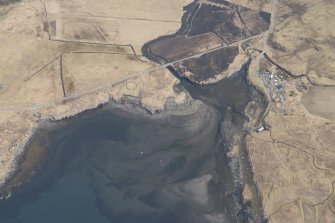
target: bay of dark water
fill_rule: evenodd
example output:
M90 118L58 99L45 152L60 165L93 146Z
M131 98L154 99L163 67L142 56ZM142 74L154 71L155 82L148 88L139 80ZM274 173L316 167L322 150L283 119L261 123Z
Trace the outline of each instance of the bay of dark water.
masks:
M73 120L67 120L60 129L42 129L35 140L46 150L46 156L43 164L29 183L23 187L8 200L0 202L0 223L100 223L165 223L208 222L208 219L222 219L220 202L218 189L212 178L215 166L213 149L218 128L218 118L216 112L210 109L189 115L152 118L118 109L106 108Z

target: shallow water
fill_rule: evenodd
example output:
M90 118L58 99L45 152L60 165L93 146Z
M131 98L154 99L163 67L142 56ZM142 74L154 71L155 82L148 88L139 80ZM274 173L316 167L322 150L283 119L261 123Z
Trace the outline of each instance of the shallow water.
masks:
M108 108L74 120L68 121L64 127L54 130L47 130L39 135L36 140L43 144L48 154L40 172L19 192L13 195L8 201L0 203L0 223L18 223L89 222L100 223L111 222L120 223L195 222L206 222L210 219L222 220L222 212L217 189L212 179L215 166L214 157L215 138L218 130L218 117L214 111L208 110L203 114L197 114L181 116L172 116L155 119L117 109Z

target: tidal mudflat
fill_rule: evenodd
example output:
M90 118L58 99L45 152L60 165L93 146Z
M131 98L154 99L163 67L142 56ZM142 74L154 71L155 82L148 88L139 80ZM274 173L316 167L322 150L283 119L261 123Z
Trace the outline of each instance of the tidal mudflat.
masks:
M22 222L32 223L45 222L138 222L206 222L210 219L222 218L218 196L218 188L213 179L215 166L214 153L214 147L218 124L218 117L214 110L202 105L196 112L183 115L155 116L140 115L117 108L106 107L102 109L75 119L63 121L60 128L49 128L40 131L31 145L43 145L45 150L45 158L32 180L19 190L9 199L2 202L0 212L1 222L15 223Z

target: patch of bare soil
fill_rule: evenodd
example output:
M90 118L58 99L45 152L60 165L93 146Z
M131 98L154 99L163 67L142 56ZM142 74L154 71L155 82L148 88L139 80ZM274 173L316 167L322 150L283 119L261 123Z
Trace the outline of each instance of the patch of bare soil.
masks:
M321 117L335 121L335 87L327 87L311 86L310 88L309 86L307 93L303 96L302 101L302 103L311 113Z

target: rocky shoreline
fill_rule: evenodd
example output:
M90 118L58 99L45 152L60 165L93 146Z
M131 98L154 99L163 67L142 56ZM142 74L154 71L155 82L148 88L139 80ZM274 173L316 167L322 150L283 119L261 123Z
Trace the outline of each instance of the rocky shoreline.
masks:
M21 143L18 143L18 148L21 148L19 153L15 154L15 160L13 164L12 169L2 181L3 182L0 187L0 199L6 199L10 197L13 191L19 188L33 177L34 172L38 171L38 166L40 166L43 159L43 154L38 158L34 157L34 154L42 152L40 151L31 151L31 147L34 150L43 150L43 148L38 148L32 145L38 134L42 134L47 129L58 129L65 125L68 120L78 119L102 109L115 109L115 108L152 118L153 119L159 119L171 116L180 116L192 114L206 107L199 101L191 99L189 95L183 104L176 104L173 99L167 100L163 108L159 110L143 105L139 97L124 96L116 100L111 99L110 101L99 104L95 106L91 106L78 113L71 116L67 116L57 119L46 117L40 118L37 122L37 127L32 130L30 135L26 137ZM32 163L27 167L26 163Z

